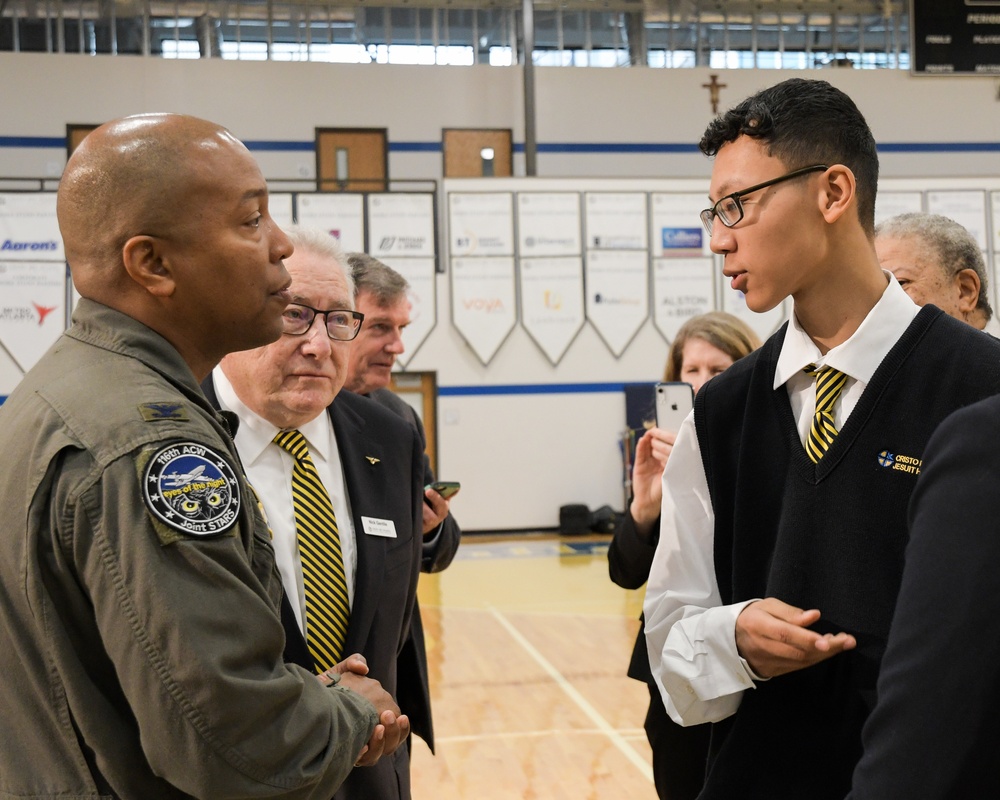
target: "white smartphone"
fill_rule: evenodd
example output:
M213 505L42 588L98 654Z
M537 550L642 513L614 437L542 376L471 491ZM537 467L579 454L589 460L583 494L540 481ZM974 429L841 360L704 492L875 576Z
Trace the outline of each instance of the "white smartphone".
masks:
M690 384L683 382L662 382L656 384L655 393L656 426L662 429L676 432L685 418L693 408L693 390Z

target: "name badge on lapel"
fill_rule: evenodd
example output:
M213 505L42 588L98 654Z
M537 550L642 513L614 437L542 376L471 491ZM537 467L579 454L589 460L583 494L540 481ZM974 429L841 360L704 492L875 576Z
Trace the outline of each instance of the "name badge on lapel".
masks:
M394 522L390 519L384 519L362 516L361 518L364 532L369 535L378 536L388 538L397 538Z

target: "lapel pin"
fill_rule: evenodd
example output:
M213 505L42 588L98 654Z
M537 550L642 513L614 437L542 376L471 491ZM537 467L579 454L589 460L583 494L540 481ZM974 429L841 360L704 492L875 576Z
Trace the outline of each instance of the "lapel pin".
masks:
M376 457L370 456L366 456L366 459L373 465L380 462L380 459Z

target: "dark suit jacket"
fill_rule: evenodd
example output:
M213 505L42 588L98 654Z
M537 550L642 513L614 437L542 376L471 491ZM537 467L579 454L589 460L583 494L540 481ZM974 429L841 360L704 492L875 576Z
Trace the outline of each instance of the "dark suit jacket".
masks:
M853 775L852 800L911 798L919 800L956 800L1000 797L1000 535L1000 509L996 497L1000 479L1000 399L999 395L976 403L945 418L929 441L909 509L910 534L900 592L877 685L878 701L863 730L864 754Z
M418 436L410 425L367 398L342 390L328 409L335 433L352 512L357 549L357 568L352 608L345 644L345 656L358 651L366 657L370 673L398 701L397 662L410 629L422 553L423 451ZM382 758L374 767L354 769L335 796L335 800L409 800L409 750L400 746L392 756ZM285 660L314 671L314 664L286 598L281 612L286 634ZM396 539L366 535L361 517L392 519L397 533ZM210 377L202 387L215 407L219 405ZM367 457L379 459L374 465Z
M434 749L433 728L426 651L419 605L415 604L410 633L398 663L399 682L398 689L398 700L400 707L409 717L412 731L425 741L433 753ZM460 544L461 530L453 515L449 513L436 536L428 543L424 543L421 571L429 573L441 571L451 563ZM369 397L408 421L417 431L423 450L423 480L425 487L435 480L426 451L426 435L421 421L411 406L388 389L377 389Z

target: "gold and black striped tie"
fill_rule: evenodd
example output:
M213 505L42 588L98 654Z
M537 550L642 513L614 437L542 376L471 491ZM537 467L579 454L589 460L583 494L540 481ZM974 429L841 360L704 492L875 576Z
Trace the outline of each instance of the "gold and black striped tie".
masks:
M847 377L844 373L829 367L824 367L817 370L815 364L810 364L803 370L806 374L816 377L816 401L815 410L805 448L811 460L816 464L824 456L838 433L834 423L833 408L845 385Z
M292 495L299 553L301 561L306 603L306 639L317 673L321 673L341 660L346 634L350 607L347 592L345 572L337 523L330 497L320 479L310 455L306 440L298 430L278 432L273 441L293 456Z

